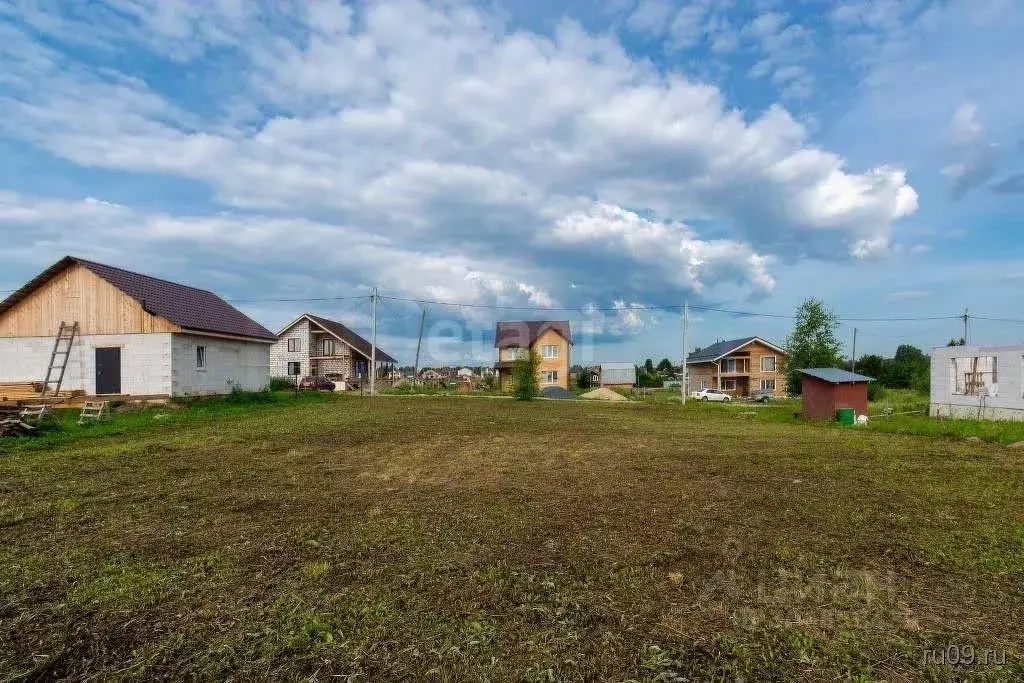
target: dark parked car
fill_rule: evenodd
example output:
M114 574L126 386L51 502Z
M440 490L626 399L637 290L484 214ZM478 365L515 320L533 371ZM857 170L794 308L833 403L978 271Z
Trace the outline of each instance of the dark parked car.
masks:
M322 376L306 376L300 381L299 386L300 389L304 389L324 391L334 391L335 387L335 383Z

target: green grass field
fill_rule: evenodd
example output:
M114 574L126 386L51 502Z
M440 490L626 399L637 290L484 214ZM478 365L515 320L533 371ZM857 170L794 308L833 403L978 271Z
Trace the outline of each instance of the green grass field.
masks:
M448 397L349 397L272 395L255 403L220 401L118 416L113 424L0 443L0 679L299 678L365 680L1020 680L1024 675L1024 452L1000 445L794 422L785 404L742 417L737 407L678 405L665 401L619 404ZM955 667L942 662L950 646L974 648L974 665Z

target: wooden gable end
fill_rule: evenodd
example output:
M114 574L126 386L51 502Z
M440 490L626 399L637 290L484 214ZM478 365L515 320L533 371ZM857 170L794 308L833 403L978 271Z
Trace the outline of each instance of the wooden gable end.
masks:
M767 356L774 356L780 372L785 365L788 355L767 345L755 340L742 349L751 360L751 372L760 372L761 358Z
M79 323L79 334L114 334L180 332L180 328L163 318L146 312L140 303L81 265L74 263L53 276L0 316L0 337L47 337L55 335L61 321Z

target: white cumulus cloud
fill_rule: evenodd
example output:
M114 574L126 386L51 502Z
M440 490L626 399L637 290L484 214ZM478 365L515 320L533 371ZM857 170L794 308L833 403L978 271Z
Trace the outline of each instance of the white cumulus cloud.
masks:
M873 168L850 168L842 157L812 142L809 131L779 104L754 113L729 106L717 86L632 56L612 34L591 32L566 19L549 35L509 27L498 15L469 3L386 0L370 3L168 3L138 0L106 0L95 12L66 17L39 7L21 12L48 41L45 46L27 29L7 28L0 50L8 69L0 78L0 131L84 168L187 179L208 188L213 199L206 211L177 212L94 206L85 224L127 250L140 235L190 250L223 248L224 258L269 264L295 252L317 255L311 269L351 268L351 280L452 297L509 297L548 305L678 298L687 292L725 291L738 297L763 296L775 287L771 265L805 258L845 260L881 255L890 248L894 223L916 211L917 196L902 170L879 159ZM800 28L765 13L749 31L761 42L778 83L799 88L803 74L792 61L807 43ZM128 54L191 73L187 94L160 77L114 55ZM704 19L696 8L689 14L669 11L681 45L694 41ZM658 23L666 7L645 1L633 22L644 27ZM36 211L49 200L18 195L0 212ZM93 53L71 42L95 23ZM230 74L206 68L213 58ZM594 264L615 262L614 272Z

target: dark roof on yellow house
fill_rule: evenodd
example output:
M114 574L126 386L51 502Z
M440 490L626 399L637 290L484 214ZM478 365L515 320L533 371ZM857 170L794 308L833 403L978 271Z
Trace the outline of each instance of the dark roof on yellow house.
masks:
M569 321L500 321L496 325L494 346L499 349L515 347L529 348L540 336L549 331L555 331L572 344L572 340Z

